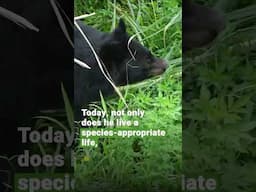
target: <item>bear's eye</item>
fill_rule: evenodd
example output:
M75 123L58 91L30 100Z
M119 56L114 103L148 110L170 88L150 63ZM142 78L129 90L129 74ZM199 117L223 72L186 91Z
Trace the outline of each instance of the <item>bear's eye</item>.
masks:
M153 55L149 52L146 57L146 61L148 62L152 62L153 60Z

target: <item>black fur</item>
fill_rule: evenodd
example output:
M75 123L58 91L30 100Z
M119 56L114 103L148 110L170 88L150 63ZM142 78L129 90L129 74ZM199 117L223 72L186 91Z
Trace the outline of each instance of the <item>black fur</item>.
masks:
M183 3L183 14L182 25L183 23L182 31L183 51L192 50L190 49L202 47L208 44L213 41L220 32L224 29L225 25L225 20L223 15L218 11L212 8L200 5L196 3L194 3L190 0L184 0Z

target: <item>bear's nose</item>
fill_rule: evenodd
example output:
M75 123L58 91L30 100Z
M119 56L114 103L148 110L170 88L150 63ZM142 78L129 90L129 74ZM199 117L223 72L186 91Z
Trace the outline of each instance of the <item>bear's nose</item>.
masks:
M166 70L168 66L166 61L164 60L162 60L162 67L164 71Z
M155 62L154 62L152 67L150 71L150 75L153 76L159 75L165 72L167 68L167 66L168 66L166 61L161 59L159 59Z
M157 63L157 67L163 70L163 72L166 71L166 70L168 66L166 61L161 59L159 59L159 61Z

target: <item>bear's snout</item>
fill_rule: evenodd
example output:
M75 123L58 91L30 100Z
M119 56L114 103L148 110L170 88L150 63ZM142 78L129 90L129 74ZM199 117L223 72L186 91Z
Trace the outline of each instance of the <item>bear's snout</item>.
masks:
M150 71L150 76L155 76L160 75L165 72L168 66L166 61L161 59L157 59L156 62L155 61L152 65L152 67Z

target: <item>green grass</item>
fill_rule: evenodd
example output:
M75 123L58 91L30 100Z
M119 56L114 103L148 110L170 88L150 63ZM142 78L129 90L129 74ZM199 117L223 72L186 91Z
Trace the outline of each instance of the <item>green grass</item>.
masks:
M126 1L100 1L90 0L88 1L75 1L75 12L76 16L86 13L90 13L95 12L95 15L85 19L86 23L100 30L108 32L114 28L118 22L119 18L123 18L131 35L136 34L137 39L147 47L157 56L163 58L168 62L169 68L162 76L141 82L141 83L121 88L123 94L129 109L140 109L145 111L145 117L139 120L140 125L138 129L147 129L156 128L166 130L167 136L163 138L158 137L130 138L119 139L119 138L103 140L104 151L102 154L99 150L91 149L77 149L77 161L75 171L77 187L77 191L146 191L177 191L178 183L178 175L181 170L181 95L182 88L181 83L181 13L180 2L176 0L172 1L167 0L159 1L128 0ZM99 107L109 112L111 110L125 109L125 105L119 98L107 99L91 107ZM137 147L139 152L135 152Z

